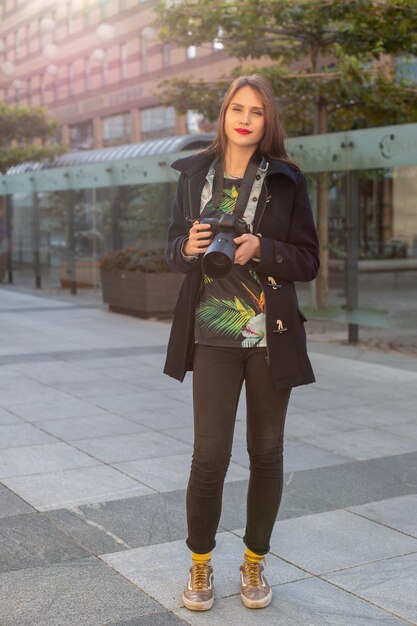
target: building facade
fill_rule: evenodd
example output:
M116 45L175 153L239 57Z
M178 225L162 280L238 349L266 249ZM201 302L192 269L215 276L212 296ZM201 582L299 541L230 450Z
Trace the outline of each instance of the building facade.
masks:
M61 136L56 139L74 149L88 149L137 142L158 137L213 130L211 126L191 111L185 116L177 116L174 107L161 106L158 85L164 79L180 75L197 78L209 75L214 79L228 75L238 62L226 55L219 40L200 47L177 48L159 43L153 25L155 0L3 0L0 4L0 102L13 104L44 107L51 118L58 119L62 124ZM259 64L266 64L267 60L260 60Z

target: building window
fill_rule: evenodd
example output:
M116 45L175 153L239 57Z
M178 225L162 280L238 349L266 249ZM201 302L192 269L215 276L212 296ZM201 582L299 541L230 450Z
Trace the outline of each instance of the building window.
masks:
M105 58L102 63L102 84L103 86L108 84L108 62L106 58Z
M74 23L72 19L72 10L71 8L72 0L67 0L66 8L67 24L67 30L68 34L70 34L74 32Z
M147 41L146 37L142 36L140 38L140 55L141 69L141 73L147 73L148 71L147 45Z
M164 44L162 48L162 64L164 68L165 68L169 67L170 63L170 52L171 48L170 44Z
M75 94L74 93L74 62L73 62L68 65L68 93L70 96Z
M103 146L118 145L131 142L132 132L132 120L130 112L122 114L116 115L109 117L103 119Z
M417 56L411 55L412 54L405 56L400 56L396 58L394 63L395 71L395 75L399 78L405 78L417 84Z
M90 149L94 147L94 143L93 124L92 120L88 120L80 123L69 126L70 138L70 147L74 149Z
M106 19L104 18L108 17L109 11L109 0L100 0L100 13L101 19Z
M141 140L175 135L176 119L174 106L168 107L159 106L141 110Z
M119 53L120 61L120 76L121 80L123 80L127 78L127 43L126 45L125 43L120 45Z
M197 54L197 49L195 45L190 45L192 46L188 46L187 51L187 59L192 59L196 58Z
M92 64L91 59L87 57L84 62L85 72L85 90L89 90L92 88L91 79L91 68Z
M224 46L223 41L224 31L223 27L219 27L217 32L217 36L213 41L213 50L223 50Z

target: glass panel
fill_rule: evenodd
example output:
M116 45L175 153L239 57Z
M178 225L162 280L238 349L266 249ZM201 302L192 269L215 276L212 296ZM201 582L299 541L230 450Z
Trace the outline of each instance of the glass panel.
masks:
M13 258L14 284L24 286L36 286L36 250L40 251L38 271L41 278L42 287L70 288L72 279L76 282L77 288L99 288L100 281L99 260L102 255L111 250L131 246L146 250L165 247L172 203L175 191L175 182L97 189L83 189L70 192L54 192L38 194L38 211L33 194L15 194L13 198ZM0 211L0 253L6 250L5 213Z
M330 172L328 193L329 213L328 219L329 239L329 306L323 310L314 310L313 284L297 284L300 304L308 318L343 322L343 326L334 326L335 330L346 333L346 323L361 325L360 335L376 347L380 344L387 344L395 338L396 344L408 335L416 335L417 303L417 213L415 203L417 195L417 165L358 171L357 233L358 263L357 290L358 306L350 313L347 308L348 276L346 268L348 252L348 232L354 225L347 216L348 187L350 183L347 172ZM316 191L319 174L308 174L310 194L314 208L316 204Z

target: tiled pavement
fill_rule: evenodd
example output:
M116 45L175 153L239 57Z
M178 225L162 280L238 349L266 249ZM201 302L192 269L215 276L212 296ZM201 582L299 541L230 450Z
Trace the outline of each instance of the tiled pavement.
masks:
M350 626L417 624L417 358L369 352L311 340L310 351L318 383L294 390L286 423L284 496L272 538L266 571L275 593L270 608L253 612L240 605L238 569L242 554L247 466L243 405L239 408L233 455L224 495L224 507L214 557L216 600L213 610L199 615L181 607L180 598L189 563L185 537L184 497L191 456L192 420L190 377L181 385L161 373L169 326L160 322L139 320L106 312L105 308L76 298L38 297L0 287L0 569L0 626L172 626L182 624L223 626L268 625L293 626Z

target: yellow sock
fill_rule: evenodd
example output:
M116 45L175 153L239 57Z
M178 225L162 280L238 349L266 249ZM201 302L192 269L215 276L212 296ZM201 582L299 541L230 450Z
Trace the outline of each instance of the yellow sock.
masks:
M211 552L203 554L196 553L192 552L191 554L193 563L198 563L198 564L206 562L210 560L211 558Z
M264 555L260 555L253 552L247 547L246 548L244 556L245 560L246 560L253 563L259 563L264 557Z

